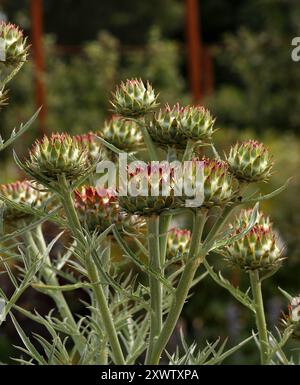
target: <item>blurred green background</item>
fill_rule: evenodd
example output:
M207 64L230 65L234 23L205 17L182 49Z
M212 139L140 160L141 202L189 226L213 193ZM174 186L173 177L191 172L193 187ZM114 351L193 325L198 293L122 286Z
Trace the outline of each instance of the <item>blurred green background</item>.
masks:
M199 26L197 39L201 49L199 73L201 81L199 85L202 95L200 102L211 110L217 119L218 132L216 138L218 148L225 151L238 139L256 138L264 142L274 155L275 169L271 182L261 187L266 192L281 186L291 175L292 180L288 189L273 200L263 204L263 209L270 215L287 246L287 260L281 270L267 282L264 288L269 323L273 329L278 322L281 311L286 311L286 302L277 289L279 285L292 294L300 293L300 255L299 251L300 229L300 138L300 62L292 62L291 55L293 37L300 36L300 2L296 0L250 0L246 2L235 0L198 0ZM128 77L139 77L150 80L160 93L161 102L188 104L194 102L190 73L191 52L188 52L187 1L173 0L123 1L43 0L43 45L45 60L45 71L38 75L45 88L45 122L39 122L14 145L19 154L25 154L34 139L44 132L63 131L81 133L100 128L104 119L110 115L108 102L111 92L119 81ZM207 278L197 286L180 322L190 339L199 342L229 336L229 344L240 341L254 326L252 317L222 289ZM35 88L37 75L32 59L23 68L10 85L10 105L0 112L0 133L5 138L13 128L28 119L37 108ZM33 2L21 0L1 0L0 5L0 17L21 26L30 39L33 21L30 10ZM0 183L14 181L20 175L12 160L12 147L0 157L1 166ZM8 324L0 329L0 360L5 360L12 350L11 344L16 342L13 330ZM253 344L248 345L225 363L257 363ZM245 279L237 272L224 269L225 274L243 287ZM31 291L22 301L40 306L40 299ZM170 345L177 343L176 334ZM215 264L222 266L222 262L215 260ZM0 284L6 285L2 278Z

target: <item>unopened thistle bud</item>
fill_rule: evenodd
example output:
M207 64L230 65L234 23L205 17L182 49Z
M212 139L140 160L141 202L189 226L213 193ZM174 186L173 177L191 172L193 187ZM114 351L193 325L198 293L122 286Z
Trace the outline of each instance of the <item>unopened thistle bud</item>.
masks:
M67 134L53 134L49 137L45 136L42 140L37 140L34 145L30 153L29 159L26 161L26 165L37 180L44 178L51 180L57 181L59 175L64 174L67 180L75 180L86 172L90 164L89 161L89 156L87 151L78 140L76 140Z
M121 211L119 205L115 192L108 189L101 189L99 190L91 186L84 186L79 189L75 190L75 206L82 224L87 226L90 232L96 231L103 232L112 224L114 224L129 231L136 231L136 227L139 227L140 223L141 223L136 216L129 216L124 212Z
M113 99L111 103L113 107L116 114L126 117L133 117L140 116L153 111L158 105L157 100L157 96L154 91L152 87L148 81L145 85L142 80L134 79L126 80L126 83L122 82L113 95Z
M185 174L185 178L190 178L190 182L194 189L203 188L204 190L204 200L202 205L206 207L225 205L233 200L237 193L238 187L238 183L237 181L228 170L228 165L223 161L204 157L201 161L196 159L193 160L191 164L191 169ZM201 186L197 187L196 178L200 165L203 170L203 181Z
M254 140L250 140L240 144L238 143L233 147L231 149L229 155L227 159L231 172L238 178L250 182L260 181L264 181L268 179L271 174L271 170L273 163L268 151L264 145Z
M107 158L107 152L103 145L100 142L96 137L96 132L95 134L91 132L90 133L79 135L74 136L74 140L76 141L88 152L89 158L91 162L100 161Z
M146 216L156 215L166 210L177 207L180 203L174 196L174 182L172 173L168 167L157 166L157 167L150 165L142 165L136 168L135 172L127 172L128 186L128 192L126 196L119 196L120 207L129 213Z
M214 125L215 119L211 115L209 111L203 107L197 106L186 106L182 111L180 115L180 127L184 135L190 139L195 141L204 140L210 140L214 132Z
M172 107L167 104L164 108L155 113L152 120L149 125L148 131L153 141L160 144L164 146L173 146L179 148L185 148L187 141L187 136L182 132L180 124L180 120L184 109L178 103Z
M257 222L249 232L240 239L226 246L224 253L226 260L232 264L237 266L246 271L255 270L266 271L275 269L279 267L284 259L283 254L284 248L281 241L272 228L272 225L268 217L265 217L261 212L259 214ZM252 210L243 210L234 223L230 226L231 230L231 236L238 235L248 227L252 212Z
M0 63L9 66L16 67L20 65L25 62L27 57L28 51L28 47L26 43L26 38L24 38L23 33L18 27L10 23L0 22L0 36L1 44Z
M168 232L167 249L167 257L170 258L177 258L177 257L185 259L187 256L189 251L191 238L191 234L190 230L173 228Z
M21 204L34 208L41 208L42 204L49 198L49 193L41 191L40 190L42 187L38 185L32 185L29 181L25 180L23 181L18 181L14 183L0 185L0 194L11 201L17 204ZM11 206L4 201L4 206L3 215L4 219L10 222L31 217L31 215L22 210L14 206Z
M114 117L109 121L105 121L103 129L98 131L97 134L108 142L112 144L116 147L121 150L131 150L142 144L143 139L143 135L138 126L135 122L126 120L118 117Z

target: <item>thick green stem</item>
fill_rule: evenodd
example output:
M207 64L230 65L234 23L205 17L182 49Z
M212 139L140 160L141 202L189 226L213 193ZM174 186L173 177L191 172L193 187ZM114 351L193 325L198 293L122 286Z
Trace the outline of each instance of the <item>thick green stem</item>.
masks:
M86 343L85 339L78 330L78 327L67 302L66 301L62 292L57 291L50 294L62 318L66 320L72 330L77 330L77 334L72 334L72 338L77 349L80 354L83 354L84 350L86 347ZM35 257L42 258L46 250L46 246L42 232L41 226L42 225L38 226L36 232L39 245L38 248L30 232L25 233L24 237L26 244L30 246ZM46 256L44 265L43 265L41 273L43 278L47 285L55 286L59 286L59 283L52 269L50 257Z
M162 285L160 281L154 277L150 276L149 279L150 291L151 313L151 321L149 341L149 347L147 351L146 364L151 356L153 346L161 331L162 325ZM148 220L148 238L149 260L149 264L151 268L161 275L162 272L161 265L160 250L159 227L159 216L151 216Z
M259 274L257 270L253 271L250 271L249 276L250 274L250 279L252 291L253 298L255 303L256 317L256 323L258 331L259 338L260 344L261 364L266 365L268 361L268 352L269 350L268 335L265 316L263 299L262 294L261 286L261 282L259 278Z
M197 209L193 227L193 232L189 254L187 263L181 277L174 296L169 313L159 336L153 348L149 363L150 364L158 364L162 352L170 338L173 332L178 320L187 297L196 272L201 262L201 239L207 213Z
M101 315L104 327L110 343L114 359L115 364L125 364L125 360L123 354L117 334L112 315L109 308L105 293L105 289L99 282L100 278L95 264L92 255L84 255L87 271L90 281L93 285L93 289L99 311ZM68 219L70 227L74 237L80 240L81 242L86 243L86 240L84 235L73 203L71 191L63 175L59 178L59 182L61 202L63 206Z
M166 253L167 249L168 233L169 227L172 220L172 215L162 215L164 216L160 216L159 223L159 233L160 237L159 241L160 245L160 256L162 270L165 263Z
M192 158L193 153L194 141L193 141L189 139L187 142L187 144L182 158L182 162L191 160Z

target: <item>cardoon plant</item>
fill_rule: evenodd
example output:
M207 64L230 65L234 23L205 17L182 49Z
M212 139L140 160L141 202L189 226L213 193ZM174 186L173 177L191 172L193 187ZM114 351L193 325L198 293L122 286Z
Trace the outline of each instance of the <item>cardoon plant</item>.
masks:
M262 289L262 282L280 269L286 257L284 247L270 220L258 208L258 204L284 190L285 186L265 195L248 193L248 186L256 182L267 181L271 176L273 161L265 145L253 140L234 145L225 159L221 159L213 143L215 118L201 106L179 106L158 108L158 95L149 82L133 79L121 83L113 94L111 102L115 116L95 131L73 137L69 134L53 133L36 141L24 160L15 155L15 161L27 176L28 180L0 186L1 212L1 249L1 263L15 289L11 296L1 289L0 295L5 302L1 322L9 315L24 344L21 348L22 354L15 359L23 364L218 364L252 339L257 342L261 364L294 363L284 352L283 347L290 337L299 337L299 299L281 290L291 304L276 337L267 327ZM194 344L189 347L183 336L181 348L171 352L168 343L175 329L184 306L199 282L211 278L254 314L256 325L247 338L226 351L215 343L201 349ZM0 24L0 35L5 39L7 60L0 62L4 72L12 76L3 78L1 90L27 59L26 41L18 28L5 24ZM18 300L30 286L52 298L56 311L43 316L36 311L18 306ZM212 257L221 256L231 269L237 267L248 276L251 290L242 291L214 270ZM19 313L48 330L49 341L38 335L26 336L16 317ZM65 298L65 291L76 291L87 294L79 297L86 309L82 312L75 312L71 303ZM2 150L23 133L37 115L5 141L1 140ZM51 239L45 237L46 222L52 222L57 230L57 236ZM182 229L178 224L182 215L190 218L190 229ZM106 179L97 175L98 165L111 173ZM238 214L229 226L227 222L234 211ZM200 275L200 268L207 270ZM240 210L244 205L251 208ZM113 186L108 185L115 178Z

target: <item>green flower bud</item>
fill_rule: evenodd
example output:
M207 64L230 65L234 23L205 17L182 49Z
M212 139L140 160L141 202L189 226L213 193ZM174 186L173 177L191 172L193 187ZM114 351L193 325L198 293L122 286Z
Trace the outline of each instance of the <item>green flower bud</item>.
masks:
M249 182L262 181L266 180L270 177L273 164L271 157L268 151L263 144L258 142L254 140L250 140L240 144L238 143L233 147L231 149L227 160L230 167L231 172L238 178Z
M279 267L284 259L282 255L284 248L280 239L274 232L269 218L260 213L257 222L251 230L242 238L226 246L224 253L226 260L232 264L237 266L246 271L253 270L267 271L275 269ZM252 210L243 210L230 227L231 231L231 236L238 235L247 228L251 217Z
M163 211L173 208L179 207L181 204L178 199L175 198L174 193L174 181L169 169L165 169L161 166L154 167L149 164L146 167L142 166L134 172L127 172L128 186L128 194L125 196L119 196L119 201L121 208L130 213L145 216L157 215ZM167 182L169 192L165 194L161 194L165 180ZM131 184L137 191L133 192L130 186ZM154 189L157 193L153 193Z
M40 208L44 202L50 197L49 193L41 191L42 186L32 184L27 180L22 181L18 181L13 183L0 185L0 194L17 204L20 203L29 207L36 208ZM5 220L9 222L13 222L22 219L31 218L31 215L15 207L9 206L4 203L3 216Z
M113 107L116 114L121 115L125 117L131 117L140 116L153 111L158 105L157 100L157 96L154 91L151 85L147 81L146 85L140 80L134 79L126 80L126 83L122 82L113 95L113 99L111 103Z
M203 206L207 207L216 206L222 206L234 200L236 196L238 188L238 182L229 172L227 163L220 160L203 157L202 160L196 159L192 161L191 173L185 175L186 178L190 177L190 184L195 187L197 171L201 160L203 167L204 197Z
M84 186L79 189L75 190L75 206L82 224L87 226L88 230L92 232L96 231L103 232L112 224L116 224L120 229L123 228L127 231L131 231L133 232L141 225L141 221L135 216L129 216L124 212L121 211L115 192L108 189L103 189L99 190L91 186Z
M214 132L214 125L215 119L213 119L209 111L203 107L197 106L186 106L180 114L180 128L183 134L188 138L195 141L211 139L212 135Z
M106 159L107 157L107 153L106 149L100 142L96 137L97 133L94 133L90 132L86 134L78 135L74 136L74 140L78 142L88 153L90 161L94 162L98 160L100 161Z
M10 23L0 22L0 37L2 41L3 57L1 57L1 63L7 66L11 66L16 67L25 62L27 57L28 51L28 47L26 43L27 39L23 37L23 32L16 26Z
M30 153L29 159L26 161L26 165L37 180L44 178L51 180L57 181L59 175L64 174L67 180L75 180L80 176L84 175L90 165L88 153L86 149L82 147L82 144L67 134L52 134L51 137L44 136L43 140L37 140L34 145Z
M191 238L191 234L190 230L173 228L168 232L167 249L167 257L170 258L174 258L179 257L185 259L186 259L187 255L188 255L190 246Z
M148 130L151 137L153 141L160 144L164 146L173 146L179 148L185 148L187 141L187 137L182 131L180 125L180 119L184 109L183 109L178 103L171 108L168 104L162 109L155 113L152 120L149 125Z
M110 121L106 121L102 130L98 131L97 134L108 142L112 144L119 149L124 150L131 150L142 144L143 140L143 136L138 126L135 122L130 121L117 117L113 117Z

